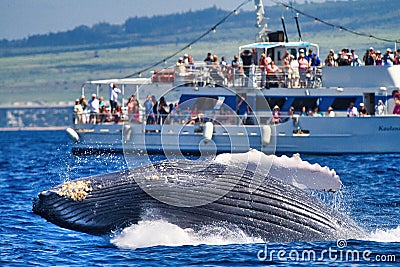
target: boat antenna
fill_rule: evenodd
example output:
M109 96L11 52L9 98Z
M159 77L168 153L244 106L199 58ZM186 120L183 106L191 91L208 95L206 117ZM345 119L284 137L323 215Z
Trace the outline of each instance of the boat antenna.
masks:
M282 15L281 19L284 32L285 38L285 42L288 42L288 37L285 24L284 18Z
M255 0L256 13L256 17L257 21L256 22L256 27L261 29L258 34L257 39L258 42L265 42L269 41L268 34L271 31L269 30L268 29L267 22L267 18L264 17L265 12L264 11L264 6L262 0Z
M299 40L301 43L302 39L301 32L298 20L299 14L300 13L296 13L295 18L294 16L296 23L297 29L299 37Z

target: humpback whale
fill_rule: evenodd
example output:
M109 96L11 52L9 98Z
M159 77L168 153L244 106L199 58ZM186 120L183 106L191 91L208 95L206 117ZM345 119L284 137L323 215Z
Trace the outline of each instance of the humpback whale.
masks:
M310 184L289 179L279 179L279 168L284 169L285 177L290 169L296 170L292 163L296 161L304 169L307 164L295 158L286 168L279 160L269 160L272 176L262 172L263 160L257 160L255 169L252 159L248 161L246 167L234 164L242 156L230 158L225 155L210 161L166 160L129 170L82 178L64 183L42 192L33 200L33 212L61 227L95 235L106 235L116 230L135 224L144 219L161 219L183 228L198 229L206 225L229 225L240 229L250 236L259 237L267 242L280 242L326 240L358 238L363 235L363 230L347 216L330 207L318 198L311 195L304 188L315 183L318 190L322 187L315 182ZM307 171L298 171L303 173L303 181L306 172L311 176L323 173L334 187L340 183L336 174L329 170L309 165ZM257 152L249 152L254 160L254 155L261 156ZM331 185L326 190L332 190Z

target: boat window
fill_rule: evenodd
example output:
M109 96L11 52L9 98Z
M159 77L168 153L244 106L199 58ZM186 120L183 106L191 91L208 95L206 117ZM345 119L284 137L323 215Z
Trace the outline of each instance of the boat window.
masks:
M275 48L268 48L267 50L267 54L270 53L270 56L273 61L275 61Z
M268 103L270 111L276 105L277 105L281 108L282 108L286 101L286 98L274 98L268 97L264 99L262 98L264 97L257 97L256 102L256 110L268 110L268 107L265 106L265 99Z
M294 110L301 110L304 105L307 108L315 108L313 107L317 106L317 102L318 98L310 97L305 97L301 98L295 98L291 106L292 106L296 109Z
M351 102L355 103L356 101L356 97L341 97L339 98L335 98L331 106L335 110L347 110L348 107Z
M217 95L216 97L210 96L201 96L203 97L196 96L182 95L180 99L179 104L180 108L183 110L187 108L193 109L196 104L199 108L200 106L202 110L212 110L217 103L218 99Z

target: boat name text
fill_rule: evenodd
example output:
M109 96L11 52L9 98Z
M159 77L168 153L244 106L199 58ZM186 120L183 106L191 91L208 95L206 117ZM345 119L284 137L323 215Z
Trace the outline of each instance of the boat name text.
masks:
M400 131L400 127L388 126L379 126L378 131Z

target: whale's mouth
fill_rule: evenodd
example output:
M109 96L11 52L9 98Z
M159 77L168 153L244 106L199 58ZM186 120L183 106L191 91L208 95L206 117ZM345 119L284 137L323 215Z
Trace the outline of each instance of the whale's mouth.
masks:
M70 222L72 221L68 218L69 212L68 212L71 208L70 203L68 199L60 196L54 191L50 190L46 190L38 194L38 196L34 198L33 203L32 211L36 214L42 217L48 221L53 223L63 228L72 229L76 228L76 224Z

